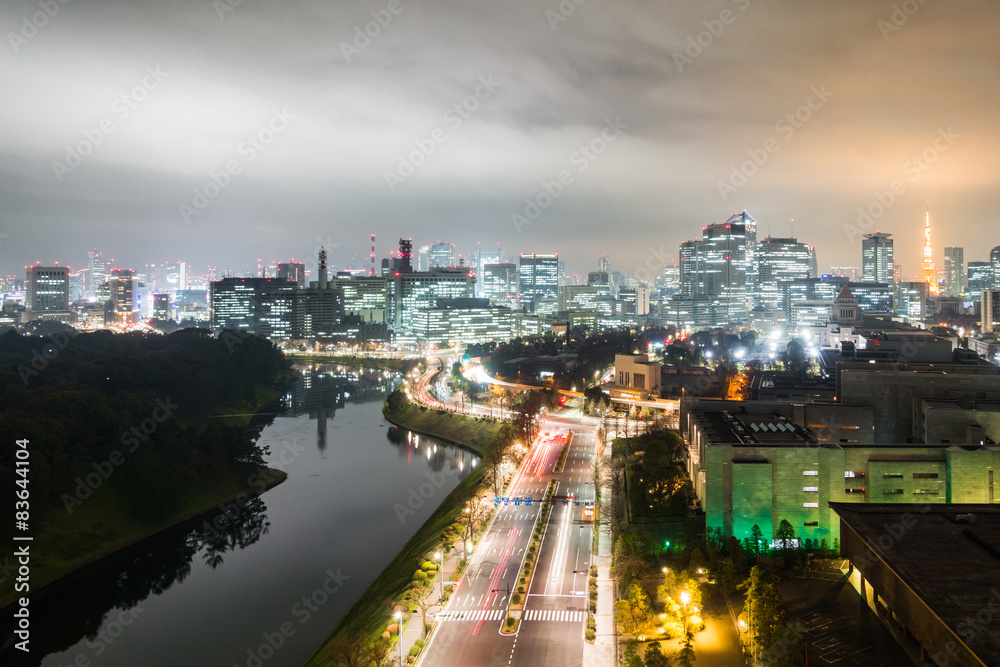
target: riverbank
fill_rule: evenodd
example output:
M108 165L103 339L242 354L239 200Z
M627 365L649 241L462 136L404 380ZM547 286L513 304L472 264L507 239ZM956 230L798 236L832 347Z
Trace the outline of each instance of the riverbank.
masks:
M443 501L440 505L344 616L324 642L304 664L308 667L319 667L330 663L332 641L339 636L354 637L361 633L370 640L380 636L391 621L391 602L400 600L410 588L414 569L432 552L438 548L446 531L452 527L465 504L482 484L485 471L478 465ZM400 427L453 444L483 456L499 431L501 423L476 419L420 407L407 401L401 408L392 411L385 405L382 411L387 420Z
M61 507L52 508L33 516L33 523L41 529L33 531L30 591L35 595L42 589L82 568L165 530L214 511L218 508L239 499L258 495L284 481L287 476L283 471L272 469L230 469L197 488L188 488L183 504L173 512L155 520L145 520L127 511L127 505L115 489L108 488L106 493L95 493L80 504L72 506L72 513ZM9 604L18 596L14 589L14 577L8 577L0 583L0 609ZM267 480L268 484L262 487L259 480Z

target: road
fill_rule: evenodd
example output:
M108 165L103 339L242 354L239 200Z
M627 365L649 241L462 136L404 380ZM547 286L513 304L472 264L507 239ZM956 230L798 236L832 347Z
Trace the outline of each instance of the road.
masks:
M591 462L595 446L593 427L582 426L570 417L561 416L551 422L543 419L541 432L512 481L507 498L532 496L533 505L501 505L471 557L470 563L453 596L439 617L440 625L430 639L420 663L424 667L463 667L523 665L582 665L587 611L587 575L591 560L593 524L583 519L583 504L555 502L546 525L536 567L517 635L499 634L509 601L508 592L516 591L527 546L540 510L540 501L550 480L558 482L556 496L575 496L582 501L592 499ZM571 427L573 434L562 473L554 473L554 467L570 430L561 424ZM437 405L427 394L431 373L418 379L414 387L421 399Z

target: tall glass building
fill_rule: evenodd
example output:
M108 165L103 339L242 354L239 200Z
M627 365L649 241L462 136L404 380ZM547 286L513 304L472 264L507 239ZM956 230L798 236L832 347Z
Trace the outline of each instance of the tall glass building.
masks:
M862 242L862 282L873 283L895 284L895 277L892 234L879 232L866 234Z
M964 258L964 249L960 247L946 247L944 250L944 270L945 296L957 297L965 294L966 276Z
M784 283L809 278L812 272L811 265L814 256L808 244L800 243L794 238L778 238L768 237L756 246L754 258L754 278L753 307L762 307L765 312L786 311Z
M543 300L558 300L559 274L559 263L558 254L521 253L518 270L518 278L519 298L529 312L534 312L537 305Z

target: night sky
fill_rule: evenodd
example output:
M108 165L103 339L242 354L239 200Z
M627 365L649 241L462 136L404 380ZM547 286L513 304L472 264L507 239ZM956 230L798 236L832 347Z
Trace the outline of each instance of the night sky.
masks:
M508 0L493 3L416 0L329 2L19 0L2 3L0 58L0 272L23 275L23 265L39 260L80 266L94 245L123 266L183 259L197 272L207 264L234 269L257 260L305 259L323 241L335 265L364 265L372 232L383 256L405 235L417 245L440 240L456 243L461 254L500 244L507 253L559 251L571 272L594 270L601 253L624 273L677 257L677 243L699 235L702 227L746 208L760 223L760 235L795 236L817 246L820 267L860 264L860 233L879 229L896 234L896 256L905 276L919 269L924 211L929 201L938 264L945 245L965 246L967 261L983 259L999 241L1000 145L1000 5L994 0L715 1ZM859 207L878 213L867 228L857 226ZM525 198L546 206L535 212Z

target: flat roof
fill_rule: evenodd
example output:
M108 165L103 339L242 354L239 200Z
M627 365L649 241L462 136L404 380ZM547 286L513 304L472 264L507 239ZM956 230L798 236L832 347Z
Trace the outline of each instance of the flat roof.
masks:
M862 504L829 502L830 506L841 518L931 609L985 664L1000 665L1000 624L986 624L969 639L957 630L961 624L989 606L1000 587L1000 505L980 504ZM886 525L907 525L912 519L912 526L887 538ZM957 515L972 515L971 521L963 523L956 521Z
M768 415L737 415L726 412L716 412L700 411L693 414L700 424L710 431L710 441L712 445L728 444L736 446L743 445L806 445L812 441L808 429L780 417Z

